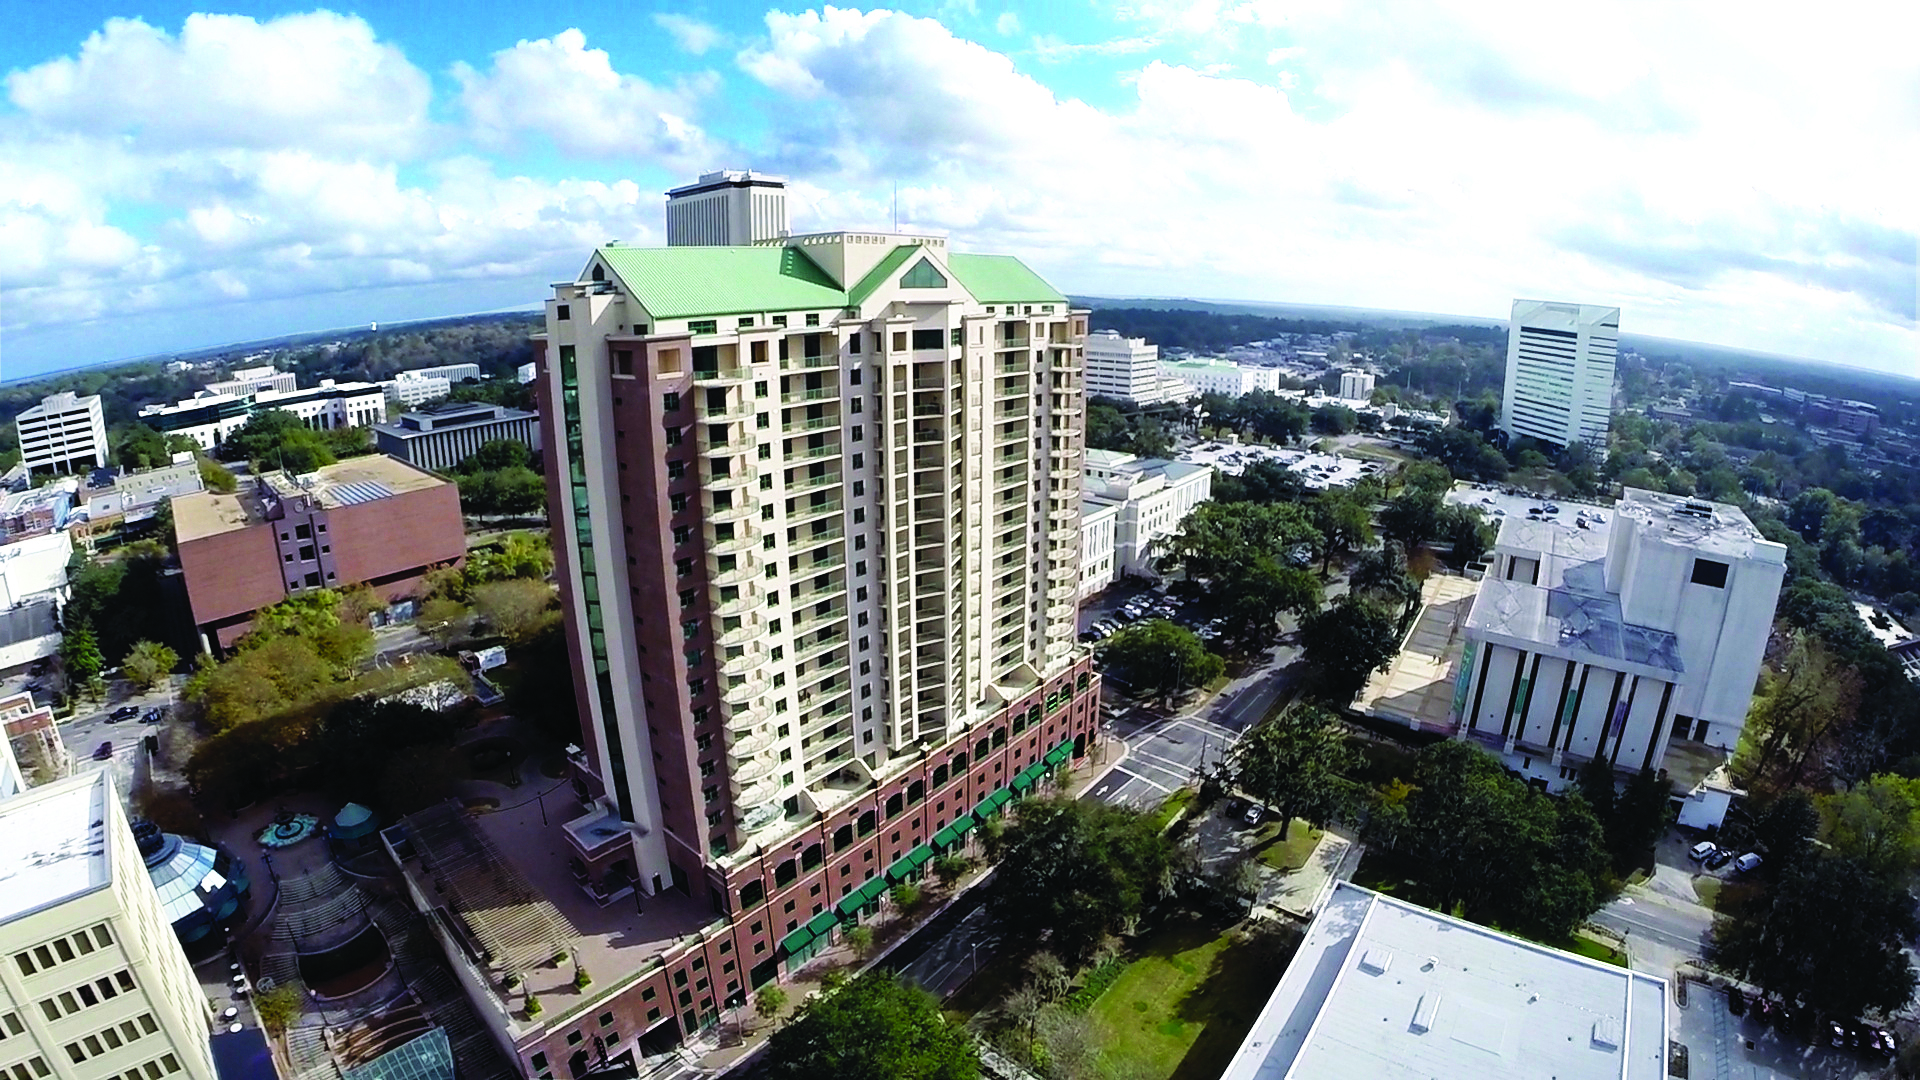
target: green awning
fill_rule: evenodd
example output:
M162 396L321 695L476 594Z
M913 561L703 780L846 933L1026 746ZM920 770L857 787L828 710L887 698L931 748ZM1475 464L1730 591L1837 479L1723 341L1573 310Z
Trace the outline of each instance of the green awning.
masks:
M1027 771L1023 771L1014 777L1010 785L1012 791L1018 793L1026 791L1034 786L1035 777Z
M904 881L918 866L911 861L911 854L896 861L887 868L885 875L888 880L894 882Z
M933 838L932 845L935 849L943 851L957 840L958 836L953 826L950 825L938 831Z
M843 918L851 917L868 902L860 891L856 890L843 897L836 906L835 911Z
M972 816L963 816L951 825L950 828L956 840L961 838L975 827L976 821Z
M884 895L889 887L889 883L885 877L877 876L870 879L858 890L852 895L860 897L863 902L862 906L875 902Z
M1023 772L1036 782L1046 774L1048 767L1044 761L1037 761L1030 766Z
M789 955L796 955L813 941L818 936L806 926L801 926L785 937L780 943L779 950Z
M933 860L936 854L930 845L922 844L915 848L905 857L905 861L910 861L915 869L925 865Z
M973 817L983 822L997 811L1000 804L994 800L998 792L981 800L971 811Z
M823 911L815 915L804 927L817 937L826 935L837 922L837 914L832 911Z
M996 811L1003 807L1012 800L1013 794L1010 789L1002 787L987 797L987 801L991 803L992 808Z
M1064 741L1045 755L1044 761L1047 766L1054 766L1065 760L1071 755L1072 749L1071 741Z

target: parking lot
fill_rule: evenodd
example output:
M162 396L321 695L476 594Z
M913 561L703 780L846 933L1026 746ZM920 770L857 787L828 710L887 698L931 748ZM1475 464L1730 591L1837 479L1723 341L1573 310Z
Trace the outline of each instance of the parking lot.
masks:
M1689 985L1687 1006L1674 1009L1672 1039L1688 1048L1690 1080L1797 1078L1804 1080L1862 1080L1887 1074L1888 1059L1874 1052L1832 1048L1823 1038L1810 1044L1794 1034L1784 1033L1759 1021L1750 1008L1744 1016L1732 1016L1726 994L1697 983Z

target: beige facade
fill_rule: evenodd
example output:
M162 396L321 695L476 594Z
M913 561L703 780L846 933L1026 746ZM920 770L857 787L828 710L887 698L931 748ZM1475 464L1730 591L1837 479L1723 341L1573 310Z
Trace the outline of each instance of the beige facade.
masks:
M0 803L0 1005L0 1077L13 1080L215 1080L208 1038L211 1008L166 918L106 772L96 771L39 787Z
M96 395L81 397L69 391L45 397L39 404L19 413L15 421L23 462L27 469L72 472L105 466L108 462L109 446L101 397Z

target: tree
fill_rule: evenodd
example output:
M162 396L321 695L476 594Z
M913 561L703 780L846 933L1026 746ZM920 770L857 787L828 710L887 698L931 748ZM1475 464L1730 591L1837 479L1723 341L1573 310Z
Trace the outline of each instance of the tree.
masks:
M210 491L217 493L231 493L237 490L238 480L234 474L216 461L201 454L197 459L199 472L203 485Z
M171 460L171 444L167 436L147 424L135 423L121 431L114 441L113 449L115 461L123 467L133 469L149 469L168 464Z
M947 854L936 858L933 863L933 871L943 886L950 887L962 879L972 867L972 861L960 855Z
M1108 640L1103 649L1103 657L1108 669L1126 673L1119 678L1137 694L1175 693L1188 687L1204 685L1224 672L1224 660L1207 650L1199 638L1190 631L1167 620L1153 619L1125 628Z
M277 1036L283 1033L300 1014L303 1002L298 987L290 984L284 984L262 992L255 997L255 1009L263 1026L271 1033Z
M1315 500L1312 511L1312 521L1322 538L1320 548L1323 564L1323 574L1329 571L1332 558L1337 554L1344 556L1373 543L1370 509L1363 502L1347 493L1329 490Z
M155 689L164 683L179 659L178 654L168 646L149 641L141 641L134 644L123 661L122 668L127 678L136 685L149 690Z
M532 451L525 444L517 440L505 439L494 439L484 443L470 455L459 463L454 472L469 473L498 470L512 467L529 468L533 465Z
M473 611L494 632L506 638L509 645L523 645L539 634L549 622L556 621L560 617L554 609L555 591L544 582L535 580L507 580L476 586L473 590Z
M1359 756L1347 743L1343 727L1335 714L1316 705L1297 705L1248 731L1233 747L1222 767L1222 782L1280 813L1282 820L1281 840L1285 840L1295 817L1320 827L1347 815L1358 801L1359 789L1344 776L1359 765Z
M961 1028L948 1024L932 996L885 973L868 972L835 991L810 1000L791 1021L772 1035L767 1045L766 1074L774 1080L974 1080L979 1074L978 1058L970 1037Z
M1750 777L1750 785L1768 791L1783 791L1801 785L1812 771L1818 772L1837 735L1854 716L1861 689L1860 680L1814 634L1794 633L1779 670L1763 670L1758 692L1754 696L1736 759L1738 769Z
M1258 645L1266 644L1277 631L1277 620L1283 612L1292 612L1303 615L1319 610L1323 599L1322 583L1308 570L1282 566L1272 557L1263 555L1249 562L1233 565L1216 574L1207 595L1210 610L1226 621L1223 629L1232 637Z
M843 941L856 957L863 958L870 954L875 944L875 936L871 927L866 925L857 925L848 929L843 936Z
M1072 972L1055 954L1043 948L1029 957L1024 967L1031 983L1045 1001L1051 1002L1065 996L1072 984Z
M547 537L522 532L509 535L497 548L480 548L470 554L465 571L466 582L470 586L491 582L518 579L544 579L554 569L554 557Z
M1190 578L1209 578L1233 566L1248 563L1261 556L1275 556L1303 543L1316 548L1322 540L1302 507L1294 504L1218 503L1208 502L1197 506L1182 522L1179 531L1166 542L1166 566L1183 569Z
M785 990L777 984L769 984L755 994L755 1012L764 1021L772 1021L784 1010L788 1002L788 997Z
M1380 514L1380 528L1385 537L1401 544L1408 553L1430 542L1440 535L1442 498L1438 494L1419 490L1405 490L1389 501Z
M1822 825L1820 815L1813 801L1804 791L1791 790L1774 799L1753 824L1753 837L1760 849L1765 852L1765 868L1776 876L1787 868L1811 856L1813 852L1813 840Z
M1920 930L1911 896L1856 859L1838 855L1803 859L1780 871L1772 888L1736 906L1731 917L1716 922L1711 957L1715 963L1777 995L1832 1016L1852 1017L1870 1009L1892 1013L1903 1009L1914 995L1915 975L1902 948Z
M917 883L910 881L903 881L894 885L889 891L889 897L895 907L903 911L910 910L918 905L922 897L922 891Z
M1375 598L1351 593L1338 598L1331 606L1302 620L1301 637L1303 655L1320 675L1322 692L1331 700L1345 702L1357 695L1372 672L1384 669L1398 651L1398 618Z
M59 653L70 684L86 683L99 677L106 666L94 632L90 624L83 622L65 631Z
M1173 845L1148 817L1130 809L1058 798L1023 801L997 847L995 872L987 901L989 912L1010 939L1045 943L1068 963L1083 963L1105 936L1125 930L1151 906L1173 892Z
M1595 814L1603 824L1607 847L1616 873L1624 875L1635 866L1647 861L1651 848L1666 830L1672 797L1672 784L1649 769L1643 769L1628 781L1608 814Z
M1920 862L1920 780L1883 773L1844 792L1820 796L1813 800L1820 820L1820 837L1834 854L1856 861L1862 868L1891 883L1904 886Z
M470 614L466 606L458 601L444 597L436 597L421 603L415 623L442 648L448 648L465 634Z
M1497 535L1494 528L1485 522L1483 514L1477 508L1449 503L1442 508L1438 524L1438 538L1450 544L1454 563L1461 566L1480 561L1493 546Z

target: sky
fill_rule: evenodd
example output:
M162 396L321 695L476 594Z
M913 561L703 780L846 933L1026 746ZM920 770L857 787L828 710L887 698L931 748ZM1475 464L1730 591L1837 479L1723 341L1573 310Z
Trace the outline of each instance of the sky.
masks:
M204 10L204 0L155 0L137 8L0 1L0 378L286 333L532 305L604 240L663 243L663 191L714 168L751 168L786 176L795 231L886 227L896 199L903 229L947 233L954 249L1017 254L1068 293L1330 304L1504 318L1515 296L1620 305L1623 330L1920 375L1916 264L1920 240L1920 5L1840 0L1811 7L1674 0L1572 5L1274 0L950 0L871 9L730 3L542 5L376 0L330 9L283 2Z

